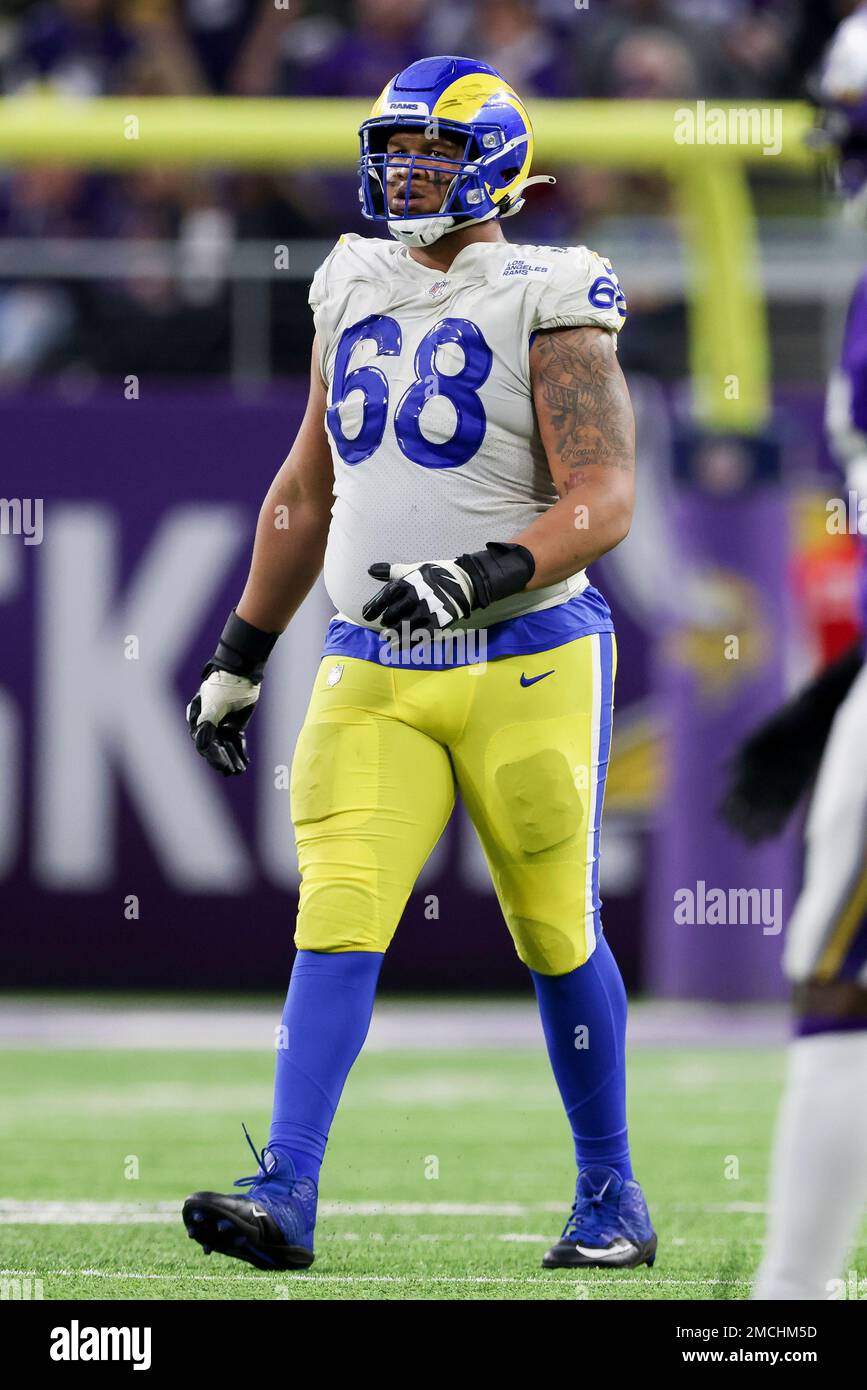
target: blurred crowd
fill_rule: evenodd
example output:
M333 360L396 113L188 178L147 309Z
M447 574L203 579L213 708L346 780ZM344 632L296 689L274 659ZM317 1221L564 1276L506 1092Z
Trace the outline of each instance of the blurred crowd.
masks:
M375 97L393 73L423 55L446 52L469 54L494 64L524 97L773 99L798 96L828 37L855 0L54 0L52 0L0 0L0 90L5 98L37 89L78 95L190 95ZM175 373L225 370L229 289L219 269L237 240L255 238L280 243L299 237L332 239L343 230L369 230L359 217L352 173L340 178L157 169L112 175L67 168L0 170L0 237L26 240L50 238L129 239L137 246L169 241L183 246L188 275L159 274L132 261L129 277L82 281L0 281L0 379L24 379L77 360L105 372L122 360L125 368ZM564 169L554 190L538 193L521 217L521 240L579 241L598 212L632 211L660 203L660 181ZM286 285L275 294L272 347L277 370L299 367L307 346L303 285Z

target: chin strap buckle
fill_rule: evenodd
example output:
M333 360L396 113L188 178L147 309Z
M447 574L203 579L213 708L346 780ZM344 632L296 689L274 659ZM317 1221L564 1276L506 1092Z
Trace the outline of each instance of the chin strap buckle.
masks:
M514 191L500 206L499 217L504 218L515 214L523 207L525 200L522 195L525 189L532 185L543 183L550 185L556 184L557 180L554 176L546 175L536 175L523 180Z

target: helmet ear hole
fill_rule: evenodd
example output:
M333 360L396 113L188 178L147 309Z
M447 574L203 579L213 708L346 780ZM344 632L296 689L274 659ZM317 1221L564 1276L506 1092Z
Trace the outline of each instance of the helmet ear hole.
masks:
M385 154L390 136L395 133L394 129L385 127L378 128L374 127L369 131L368 138L368 146L370 154Z

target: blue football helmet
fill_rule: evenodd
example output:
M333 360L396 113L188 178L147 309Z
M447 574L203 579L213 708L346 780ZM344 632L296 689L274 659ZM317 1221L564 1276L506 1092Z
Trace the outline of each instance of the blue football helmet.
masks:
M407 246L427 246L455 228L513 215L523 206L523 190L532 183L556 181L550 176L528 177L533 153L533 135L528 113L519 97L498 72L487 64L463 57L441 56L417 61L391 79L360 128L359 195L365 219L386 222L392 235ZM399 130L445 139L460 146L463 153L456 159L387 151L388 139ZM434 171L450 178L437 214L410 212L413 177L417 170L426 178ZM390 210L387 193L389 180L405 179L401 209Z

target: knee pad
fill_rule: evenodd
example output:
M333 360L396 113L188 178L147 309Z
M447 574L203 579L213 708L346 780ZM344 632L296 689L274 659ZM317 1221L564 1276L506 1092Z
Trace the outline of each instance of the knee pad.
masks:
M536 854L561 844L576 835L582 823L583 806L568 759L559 749L546 748L521 759L501 764L494 773L494 782L521 850L529 854Z
M588 960L586 943L577 933L560 928L554 924L527 917L514 917L509 919L508 924L518 958L532 971L545 976L566 976Z

